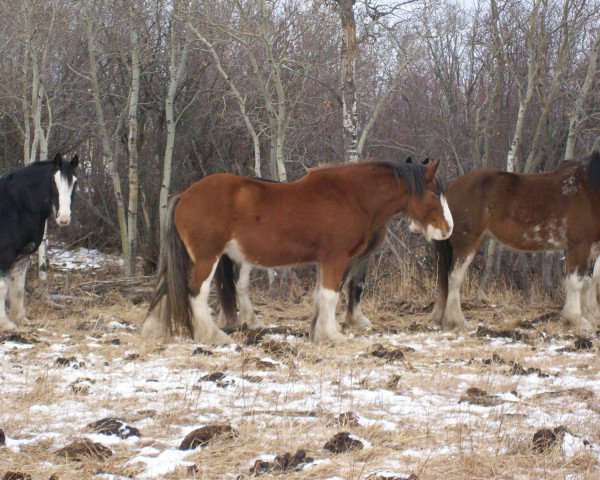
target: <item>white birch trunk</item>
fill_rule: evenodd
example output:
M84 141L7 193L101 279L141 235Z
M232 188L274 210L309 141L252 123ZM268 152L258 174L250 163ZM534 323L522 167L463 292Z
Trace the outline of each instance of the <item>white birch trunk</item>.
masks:
M129 251L129 258L125 258L125 274L129 277L134 276L136 272L137 242L137 229L139 194L138 163L138 150L137 146L138 134L138 106L141 70L140 63L140 47L136 22L135 8L131 6L130 30L131 54L131 81L128 108L128 148L129 166L128 179L129 183L128 222L127 227Z
M597 29L596 37L591 49L588 64L588 69L579 94L575 102L574 111L570 117L569 122L569 131L567 139L567 143L565 149L565 160L569 160L573 158L575 148L577 131L582 119L585 102L591 88L596 71L598 56L600 48L600 29Z
M355 69L357 53L356 24L353 8L356 0L337 0L340 11L342 30L341 67L342 118L343 138L343 147L345 162L354 163L358 162L359 153L361 148L358 143L358 133L357 104L355 82Z
M207 48L215 63L215 67L220 75L224 79L236 100L238 104L245 125L252 140L254 149L254 170L257 177L261 177L261 153L259 136L254 127L246 110L245 99L239 91L225 70L215 49L211 42L202 35L196 28L190 24L188 25L199 39Z
M191 40L190 29L187 25L185 39L182 46L179 61L177 61L177 44L175 31L178 26L176 22L179 11L175 7L179 4L174 4L174 9L172 17L171 36L170 65L169 69L170 73L170 79L169 86L165 103L165 112L167 127L167 134L163 166L163 173L161 186L159 196L159 218L160 240L162 244L170 190L173 154L176 134L177 120L175 117L174 104L177 91L182 77L186 68L189 46Z
M260 0L260 5L262 20L262 26L263 40L265 43L271 78L275 85L276 95L276 107L271 110L274 114L275 127L276 129L274 141L275 145L275 160L277 172L277 179L281 182L287 182L287 175L285 165L285 143L287 123L287 118L286 97L281 77L280 66L279 62L275 59L273 44L268 32L268 28L266 6L266 0Z
M538 11L541 0L535 0L530 19L530 26L528 34L528 67L525 92L522 91L522 84L517 80L519 84L519 106L516 124L506 162L506 171L515 173L517 157L522 137L525 115L533 94L535 78L538 67L536 56L535 46L537 25Z

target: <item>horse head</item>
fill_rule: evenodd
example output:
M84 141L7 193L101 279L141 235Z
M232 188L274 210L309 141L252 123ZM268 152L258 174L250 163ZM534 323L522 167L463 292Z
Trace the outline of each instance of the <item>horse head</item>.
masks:
M413 199L411 207L408 209L407 214L411 221L409 227L412 232L417 232L423 234L428 241L435 240L441 241L449 238L452 233L453 227L453 221L451 213L441 187L436 178L436 173L439 166L439 161L431 161L428 159L421 164L425 167L423 174L425 186L424 192L422 197Z
M54 180L52 204L57 224L62 227L69 225L71 214L71 206L75 182L77 181L74 172L79 162L77 154L69 161L63 161L60 153L57 153L53 160L54 164L54 172L53 176Z

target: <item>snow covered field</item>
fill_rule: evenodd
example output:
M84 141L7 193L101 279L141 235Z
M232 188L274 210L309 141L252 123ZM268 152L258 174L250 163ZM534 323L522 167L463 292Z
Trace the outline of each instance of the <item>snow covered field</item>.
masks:
M311 311L308 297L298 304L277 304L257 298L257 311L272 328L256 336L247 332L233 333L236 343L224 346L199 345L182 338L164 342L142 342L138 329L145 313L144 306L121 304L71 305L60 311L40 305L30 305L31 326L15 333L0 332L1 391L0 426L7 438L0 450L0 473L25 472L35 479L126 478L248 478L262 473L263 478L326 479L466 479L600 479L600 367L597 338L579 339L563 332L547 309L534 306L482 306L468 311L471 331L460 334L432 331L422 308L377 307L368 300L364 310L376 324L370 332L353 331L345 345L313 346L306 337ZM209 425L228 426L227 432L189 450L178 448L188 433ZM90 424L109 417L125 422L110 435L99 433ZM60 449L87 440L89 448L81 455ZM345 443L331 441L339 432L349 432ZM541 441L533 442L534 434L544 428ZM478 323L490 329L475 333Z

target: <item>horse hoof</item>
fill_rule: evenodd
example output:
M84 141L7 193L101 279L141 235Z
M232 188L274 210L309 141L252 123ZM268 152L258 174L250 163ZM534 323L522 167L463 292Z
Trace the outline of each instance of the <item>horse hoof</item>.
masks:
M444 319L441 324L442 326L442 330L447 331L467 331L467 324L464 318L457 320L452 320Z
M232 338L221 330L218 330L213 334L212 339L207 343L209 343L217 345L228 344L233 342Z
M320 331L312 332L310 336L311 341L316 344L337 344L342 343L346 341L346 337L338 331L329 330L331 331Z
M372 327L372 323L365 315L361 315L357 318L352 318L348 317L346 323L348 326L353 327L364 328L364 329Z
M576 328L583 333L587 334L594 333L595 330L591 323L585 318L582 317L580 322L579 324Z
M25 325L31 322L30 321L24 314L13 319L11 316L11 323L12 323L17 326Z
M17 327L18 326L7 318L3 318L1 319L0 320L0 329L7 330L16 329Z
M595 330L591 323L584 317L571 318L567 317L563 317L564 327L567 332L570 328L576 332L587 334L594 333Z
M252 322L251 323L245 322L247 326L249 329L254 330L263 329L267 327L265 323L258 319L254 318Z

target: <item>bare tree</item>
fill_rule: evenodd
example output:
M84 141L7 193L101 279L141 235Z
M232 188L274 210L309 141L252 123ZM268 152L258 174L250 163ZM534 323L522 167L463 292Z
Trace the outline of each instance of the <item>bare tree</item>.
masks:
M393 77L386 95L382 96L373 111L359 140L358 127L358 115L357 92L355 83L356 71L356 63L358 55L358 45L366 40L371 35L372 31L384 17L393 15L402 6L417 2L419 0L407 0L390 6L386 4L380 6L376 2L364 1L364 7L369 21L365 26L360 38L357 34L357 26L354 9L358 0L335 0L341 20L341 36L340 65L341 87L343 152L345 161L351 163L358 162L358 158L362 155L368 134L392 91L399 85L402 70L412 59L410 55L405 59L397 58L398 67L396 73Z
M186 68L189 50L192 39L191 26L188 21L189 11L185 11L188 1L174 0L171 18L170 33L170 55L169 70L170 78L167 95L165 101L165 109L167 136L163 164L163 172L159 198L159 223L161 242L162 240L170 190L173 152L174 148L177 124L181 116L175 117L175 99ZM184 32L184 38L180 41L178 33L181 27Z
M519 106L515 128L509 151L506 158L506 170L510 172L515 172L521 141L525 119L526 112L533 95L538 66L538 61L536 47L539 33L538 18L539 11L542 0L534 0L531 14L529 18L529 26L525 33L528 47L527 73L524 81L513 68L513 78L518 86L518 90Z
M102 157L102 164L106 166L111 180L116 206L121 244L121 250L125 259L129 259L130 257L125 208L120 178L115 163L115 156L110 144L114 135L110 135L107 128L107 123L105 119L103 104L101 100L97 69L96 48L96 40L93 29L93 25L88 2L85 2L83 9L87 38L89 62L90 73L89 77L90 81L101 145ZM119 128L119 123L118 121L115 128Z
M589 55L587 72L582 84L579 94L576 99L574 106L574 110L569 118L569 129L565 151L565 160L573 159L576 141L577 131L582 121L585 102L593 84L593 80L596 73L597 63L600 47L600 29L598 29L595 38L591 47Z

